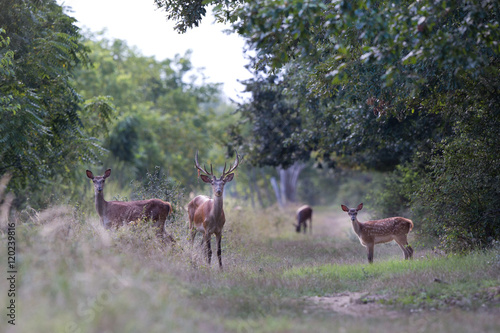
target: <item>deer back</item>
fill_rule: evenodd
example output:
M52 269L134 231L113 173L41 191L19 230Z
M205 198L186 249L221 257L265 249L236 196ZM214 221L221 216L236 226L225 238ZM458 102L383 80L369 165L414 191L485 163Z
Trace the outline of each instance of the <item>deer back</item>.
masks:
M297 210L297 215L298 223L301 223L311 218L312 214L312 208L306 205L301 207Z
M114 201L107 202L106 209L104 214L106 219L111 223L120 225L120 224L141 219L150 219L154 221L164 222L172 210L170 203L157 199L152 199L148 200L132 201L128 202Z
M409 233L413 228L413 224L411 220L401 217L392 217L379 220L374 220L365 222L360 224L360 236L363 240L368 241L374 240L378 243L379 242L386 242L392 240L394 236L405 235Z

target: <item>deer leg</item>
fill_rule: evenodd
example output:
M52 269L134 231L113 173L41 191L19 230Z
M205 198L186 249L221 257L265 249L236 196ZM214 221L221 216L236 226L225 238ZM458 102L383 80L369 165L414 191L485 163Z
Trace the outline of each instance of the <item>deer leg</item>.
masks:
M312 234L312 217L310 220L310 234Z
M404 238L404 243L405 241L404 245L407 251L409 259L412 259L413 255L413 249L408 243L407 239L407 235L405 235Z
M405 260L411 259L413 254L413 250L407 241L406 235L405 235L398 238L395 239L395 240L403 252L404 254Z
M406 248L405 249L405 245L406 241L400 236L396 236L398 237L394 237L394 240L398 245L402 251L404 255L405 260L409 259L408 258L408 252Z
M155 221L155 224L154 224L157 229L156 234L156 236L160 238L164 238L164 236L166 233L164 228L164 224L165 220L159 219Z
M175 240L172 235L168 234L165 228L166 218L162 217L160 217L158 221L157 221L155 225L157 229L156 236L160 239L166 244L171 243L175 243Z
M212 252L211 247L210 240L211 242L211 235L207 233L205 235L206 248L206 252L208 261L208 265L212 264L211 263Z
M405 260L407 260L409 255L407 250L405 246L398 242L399 247L400 247L403 252Z
M368 261L370 264L373 263L374 251L374 243L370 244L369 244L365 247L367 247L367 255Z
M190 236L191 240L190 238L191 242L191 246L193 246L196 234L197 234L197 230L198 229L194 228L192 229L191 230L191 238Z
M303 223L302 221L303 225L303 233L306 234L307 224L305 220Z
M219 266L221 270L222 269L222 265L221 252L222 254L221 245L221 235L222 237L221 233L217 233L219 234L216 234L217 248L217 254L219 262Z
M413 255L413 251L414 252L412 248L409 244L405 244L407 245L405 246L408 252L409 258L410 259L412 259Z

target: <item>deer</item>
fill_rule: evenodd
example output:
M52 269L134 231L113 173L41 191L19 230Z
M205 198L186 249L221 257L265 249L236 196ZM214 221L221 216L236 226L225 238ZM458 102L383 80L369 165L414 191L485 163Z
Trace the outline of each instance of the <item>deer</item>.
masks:
M220 269L222 270L222 256L221 244L222 232L225 222L225 216L223 208L223 193L225 184L233 180L235 170L238 166L240 162L240 157L236 151L236 158L232 166L226 171L227 166L225 163L221 177L217 178L213 173L212 163L210 166L210 172L207 171L206 167L202 168L198 162L198 152L196 152L195 159L195 166L198 171L198 175L202 181L212 186L213 195L213 199L203 195L199 195L192 199L188 204L189 229L191 232L191 242L193 245L197 232L203 232L203 237L202 241L205 245L205 251L207 258L208 265L210 265L212 256L211 243L212 234L215 234L217 246L217 255Z
M298 223L297 224L293 224L296 228L296 232L300 234L301 228L302 224L303 226L303 232L306 233L307 225L307 220L311 221L310 222L310 233L312 233L312 215L313 211L311 207L307 205L304 205L299 208L298 209L296 213Z
M401 217L392 217L379 220L373 220L362 223L357 220L357 214L363 207L363 202L355 208L349 208L345 205L341 205L342 210L348 213L352 222L352 227L359 239L361 244L367 248L368 263L373 263L374 251L374 245L377 244L389 242L393 240L397 243L403 252L405 260L412 259L413 254L413 250L407 241L407 235L413 228L413 222L409 219Z
M135 201L106 201L104 198L104 188L105 182L111 173L111 169L107 169L103 176L94 176L91 170L86 170L87 177L93 181L95 193L95 207L100 219L101 224L107 229L118 228L129 223L142 219L152 220L157 230L157 235L162 239L165 235L169 241L174 241L173 237L167 234L164 228L165 222L172 211L172 207L170 203L159 199L154 199Z

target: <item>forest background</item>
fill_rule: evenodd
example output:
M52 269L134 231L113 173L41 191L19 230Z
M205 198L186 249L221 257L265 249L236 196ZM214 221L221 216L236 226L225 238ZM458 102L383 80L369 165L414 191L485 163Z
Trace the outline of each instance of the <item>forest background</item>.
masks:
M106 190L120 200L138 198L149 181L164 185L156 194L182 208L193 194L208 191L197 179L192 159L198 149L201 160L219 167L239 153L245 157L234 184L229 185L226 194L244 205L260 208L291 203L355 205L362 201L373 210L374 217L401 215L414 219L416 233L452 253L493 246L500 237L500 120L499 25L500 5L495 1L260 1L184 1L154 0L180 32L193 28L204 18L208 6L214 6L215 17L246 38L248 47L256 51L252 61L254 78L244 83L252 99L239 105L226 101L218 84L195 83L188 54L161 61L145 56L123 41L110 39L97 32L85 34L74 25L75 21L53 0L1 0L0 11L0 175L11 176L7 191L14 195L12 214L29 209L39 210L57 203L67 203L91 212L93 191L83 172L90 168L97 174L109 167L113 170L114 187Z

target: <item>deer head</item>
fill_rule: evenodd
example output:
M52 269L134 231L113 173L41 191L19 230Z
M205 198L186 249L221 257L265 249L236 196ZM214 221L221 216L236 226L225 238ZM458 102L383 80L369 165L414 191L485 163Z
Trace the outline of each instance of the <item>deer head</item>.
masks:
M105 181L105 179L109 177L111 173L111 169L107 169L104 175L102 176L94 176L92 172L90 170L86 170L87 177L91 179L92 180L94 184L95 194L98 194L103 192L104 185Z
M210 167L211 171L209 173L205 167L201 167L198 162L198 150L195 156L195 165L198 170L198 174L202 181L212 185L213 192L216 197L222 197L225 184L233 180L234 175L234 171L238 166L240 162L240 158L236 151L236 157L235 161L231 167L226 171L227 164L225 163L222 175L219 179L213 174L213 168L211 163Z
M341 205L342 210L348 213L352 221L356 221L357 219L357 212L363 208L363 203L360 204L356 207L358 208L348 208L347 206L343 205Z

